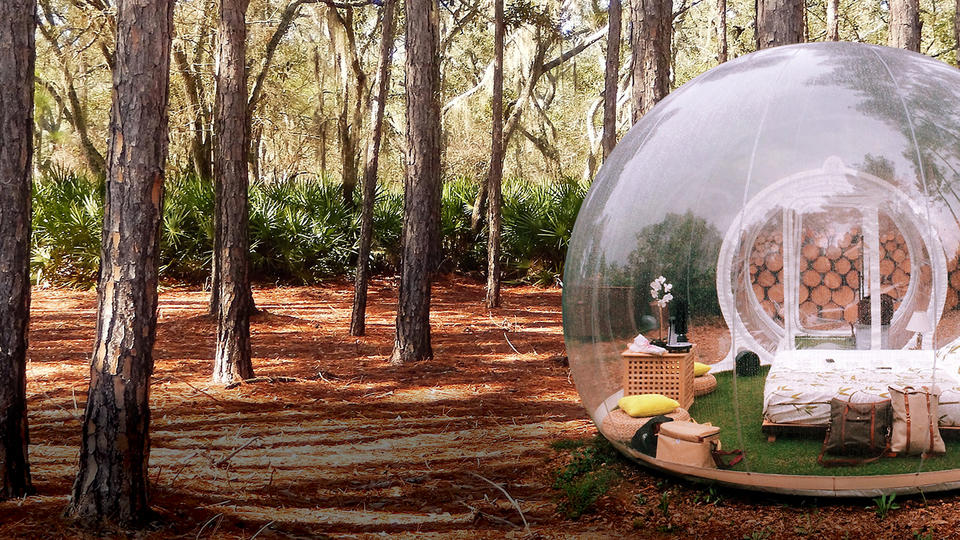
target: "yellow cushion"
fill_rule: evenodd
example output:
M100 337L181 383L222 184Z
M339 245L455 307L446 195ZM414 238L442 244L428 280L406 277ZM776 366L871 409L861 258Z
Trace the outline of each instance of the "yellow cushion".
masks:
M694 362L694 373L695 377L699 377L707 374L710 370L712 366L698 362Z
M666 414L673 412L680 405L677 401L659 394L640 394L638 395L625 396L618 401L618 407L632 417L649 417Z

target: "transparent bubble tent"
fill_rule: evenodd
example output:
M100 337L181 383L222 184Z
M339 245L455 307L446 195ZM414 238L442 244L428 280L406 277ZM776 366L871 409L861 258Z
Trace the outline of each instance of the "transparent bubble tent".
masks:
M726 63L684 84L645 115L620 142L598 174L580 210L568 251L563 283L564 334L573 378L583 403L599 429L622 453L643 464L691 479L766 491L806 495L871 496L882 493L928 492L960 487L960 162L960 70L913 52L863 44L815 43L766 49ZM877 461L828 468L817 462L831 418L831 402L870 403L891 399L891 387L922 389L939 403L927 412L945 442L946 453L888 454ZM635 434L648 418L627 415L619 404L622 397L642 393L664 394L681 404L668 417L715 425L723 449L742 449L746 459L729 469L678 462L638 449ZM628 347L641 332L649 339L672 337L667 318L690 320L685 336L692 348L663 356L632 353ZM693 376L693 361L711 365L708 375ZM656 302L669 282L672 300L663 308ZM658 290L650 290L658 275L665 278ZM748 370L750 359L759 360L759 368Z

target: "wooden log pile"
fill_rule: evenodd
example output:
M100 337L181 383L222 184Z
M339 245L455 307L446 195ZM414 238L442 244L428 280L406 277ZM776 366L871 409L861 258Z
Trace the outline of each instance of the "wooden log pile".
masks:
M827 234L811 228L803 231L800 249L800 268L799 309L802 322L812 319L850 323L857 322L857 304L861 298L862 254L862 235L859 227L850 227L849 230ZM749 269L754 292L764 311L776 320L782 321L784 300L782 234L779 230L765 230L758 235L751 252ZM882 290L894 299L896 308L906 292L910 282L911 260L905 240L890 220L881 223L880 244L880 269ZM948 265L950 285L947 295L947 309L957 308L960 288L960 253Z

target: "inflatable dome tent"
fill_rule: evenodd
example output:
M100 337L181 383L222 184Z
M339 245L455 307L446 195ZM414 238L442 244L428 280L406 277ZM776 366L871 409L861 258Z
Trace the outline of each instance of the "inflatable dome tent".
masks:
M583 403L600 430L620 451L641 463L685 477L773 492L845 496L960 488L960 267L960 70L913 52L863 44L819 43L773 48L750 54L710 70L669 95L629 131L600 170L578 216L565 265L563 305L565 339L573 377ZM729 469L691 462L642 444L649 412L628 412L621 397L657 393L677 401L667 417L713 425L723 449L742 449L746 458ZM893 398L895 411L869 416L889 423L902 451L876 460L856 459L847 467L826 467L818 461L834 411L831 405L882 403ZM628 347L641 332L651 339L677 340L666 324L670 315L679 330L689 313L688 349L657 356ZM909 451L928 437L945 445L932 452ZM911 429L904 431L904 402L913 404ZM695 361L711 365L708 375L695 377ZM909 396L930 398L921 411ZM652 314L662 323L652 330L644 324Z

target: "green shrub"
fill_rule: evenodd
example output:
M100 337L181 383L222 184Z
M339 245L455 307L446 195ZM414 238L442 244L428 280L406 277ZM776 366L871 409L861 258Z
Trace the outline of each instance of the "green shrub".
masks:
M593 441L584 445L557 445L561 448L574 448L571 461L565 466L555 472L553 487L561 492L557 510L571 519L576 519L590 510L597 500L609 489L619 476L611 466L620 460L619 454L606 439L598 435Z
M257 280L314 283L327 277L351 274L356 262L359 233L359 210L344 203L340 184L311 175L299 175L282 180L250 183L250 275ZM54 166L35 181L32 261L34 278L37 283L64 286L94 286L99 268L104 183L79 173ZM503 224L504 271L509 279L523 279L552 284L560 274L575 216L586 192L586 186L572 181L534 185L515 179L507 182L504 189ZM213 247L214 188L211 182L190 173L167 176L161 229L160 270L162 277L197 283L208 279ZM441 205L441 260L437 261L441 271L485 273L487 230L474 233L470 224L478 186L473 179L457 178L444 183ZM373 272L395 272L400 262L404 199L399 186L382 185L378 187L374 211L374 236L370 257Z
M100 256L100 243L103 214L103 182L73 171L54 166L42 177L35 182L33 197L32 239L33 247L31 257L33 280L40 284L62 286L91 286L95 284L98 276Z

